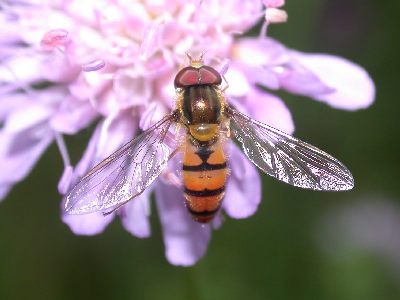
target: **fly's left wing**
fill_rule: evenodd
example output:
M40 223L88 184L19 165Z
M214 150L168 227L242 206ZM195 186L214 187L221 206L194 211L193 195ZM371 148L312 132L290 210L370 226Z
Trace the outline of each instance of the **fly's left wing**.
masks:
M109 213L142 193L161 173L164 170L171 155L178 147L177 143L172 148L166 144L168 130L175 119L174 113L165 117L140 135L122 147L96 166L75 185L65 198L64 207L67 214L83 214L95 212Z
M236 138L240 143L245 154L256 166L269 175L277 179L294 186L314 190L337 191L348 190L354 188L354 180L349 170L339 161L333 157L319 149L307 143L297 139L283 132L272 127L252 119L231 107L226 107L226 114L231 122L231 128Z

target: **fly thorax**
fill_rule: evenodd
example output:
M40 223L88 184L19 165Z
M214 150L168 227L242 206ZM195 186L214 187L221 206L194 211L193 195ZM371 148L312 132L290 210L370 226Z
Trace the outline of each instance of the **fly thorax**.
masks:
M194 86L190 86L185 88L183 94L182 113L188 124L214 124L219 123L221 116L221 102L219 94L218 94L215 86L211 85L198 85Z

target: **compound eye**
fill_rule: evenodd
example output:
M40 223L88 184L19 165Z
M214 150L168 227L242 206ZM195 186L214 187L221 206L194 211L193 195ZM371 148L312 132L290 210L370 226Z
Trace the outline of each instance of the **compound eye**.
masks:
M204 66L199 69L200 77L200 84L208 84L217 85L221 84L222 80L221 75L213 68L208 66Z
M198 85L199 83L199 70L193 67L187 67L178 72L178 73L175 78L174 82L175 88L182 88L188 86Z

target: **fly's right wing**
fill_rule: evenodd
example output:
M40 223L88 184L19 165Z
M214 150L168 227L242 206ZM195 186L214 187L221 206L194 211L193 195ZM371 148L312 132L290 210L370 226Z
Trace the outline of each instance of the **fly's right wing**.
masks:
M110 213L122 205L141 194L164 170L171 155L178 147L177 142L172 142L172 148L166 142L168 131L171 125L175 120L175 115L172 113L162 119L154 125L111 155L96 166L75 185L66 197L64 207L67 214L83 214L97 212Z
M303 188L316 190L335 191L348 190L353 188L354 184L353 178L349 170L339 161L330 155L319 149L311 145L272 127L252 119L231 107L226 107L226 114L230 121L232 130L236 138L240 143L245 154L254 164L264 172L273 177L294 186Z

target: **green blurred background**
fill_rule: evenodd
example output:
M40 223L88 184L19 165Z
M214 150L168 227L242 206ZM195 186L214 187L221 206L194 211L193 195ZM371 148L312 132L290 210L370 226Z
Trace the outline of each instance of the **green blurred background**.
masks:
M323 104L304 98L280 93L293 113L296 125L296 135L326 150L342 160L352 171L356 181L356 189L346 193L317 193L293 188L264 177L263 201L256 215L246 220L227 220L220 230L215 231L206 256L193 268L174 267L167 263L156 213L152 215L153 235L148 239L136 239L124 230L119 221L114 221L103 234L93 237L75 236L59 219L59 196L56 190L57 182L62 170L62 163L56 147L52 146L28 178L14 189L0 207L0 299L261 299L339 299L343 300L400 299L400 219L398 114L400 106L398 97L399 79L399 2L372 0L288 0L286 6L289 16L289 23L271 27L270 34L290 47L309 52L326 52L346 57L363 66L369 71L377 86L376 104L366 110L351 112L335 110ZM88 132L74 138L73 143L84 145L89 136ZM80 157L81 146L75 149L74 158Z

